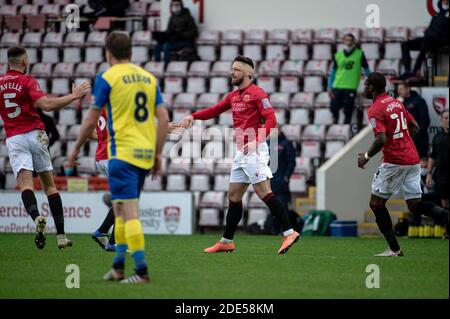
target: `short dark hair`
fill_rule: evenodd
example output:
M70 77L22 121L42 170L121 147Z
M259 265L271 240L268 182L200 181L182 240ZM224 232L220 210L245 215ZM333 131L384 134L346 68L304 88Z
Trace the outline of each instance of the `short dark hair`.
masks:
M237 56L236 56L233 62L241 62L249 65L253 68L254 68L254 64L251 58L239 55Z
M18 62L17 59L23 55L27 53L26 52L25 48L18 46L12 46L14 47L10 47L7 51L7 54L8 62L12 64L14 64Z
M402 85L406 88L410 88L410 84L406 81L402 81L397 85Z
M355 36L351 33L346 33L343 38L347 37L351 37L354 43L355 41Z
M386 83L386 79L384 75L378 72L373 72L371 73L370 73L367 79L367 84L373 86L374 90L378 92L383 92L385 91Z
M131 59L132 51L132 43L130 37L124 33L115 31L109 34L106 40L106 50L110 51L114 58L119 60L126 59Z

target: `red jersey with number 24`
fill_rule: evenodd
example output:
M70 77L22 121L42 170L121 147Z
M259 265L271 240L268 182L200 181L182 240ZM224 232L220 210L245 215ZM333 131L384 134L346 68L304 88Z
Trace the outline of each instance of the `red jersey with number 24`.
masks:
M5 74L0 76L0 115L4 123L5 131L7 138L17 135L26 133L36 129L45 130L45 126L41 120L34 105L37 100L46 95L41 89L38 83L33 77L14 70L10 70Z
M385 133L387 137L387 141L382 150L383 154L383 162L391 164L402 165L414 165L420 163L418 154L408 129L409 124L413 119L412 115L409 113L401 102L385 93L377 97L375 101L368 110L368 117L373 129L375 136L379 133Z
M96 129L98 140L98 142L96 150L96 155L95 157L96 161L106 160L108 159L107 152L107 145L108 143L106 126L107 124L105 107L104 109L103 107L100 116L98 120Z

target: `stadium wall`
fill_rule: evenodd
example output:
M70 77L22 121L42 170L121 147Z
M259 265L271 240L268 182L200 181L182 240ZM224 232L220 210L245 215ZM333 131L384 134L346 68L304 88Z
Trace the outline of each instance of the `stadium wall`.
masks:
M431 17L427 9L428 2L433 3L435 8L438 0L331 0L321 1L299 0L285 0L279 1L267 0L183 0L185 5L190 11L199 24L201 29L215 30L260 28L265 29L286 28L290 29L299 28L311 28L316 29L329 27L334 28L355 27L366 28L366 18L371 13L366 12L367 5L376 4L380 10L380 26L385 28L395 26L404 26L408 27L425 26L429 24ZM161 25L164 29L168 21L170 0L161 0Z
M377 168L380 164L381 156L381 152L370 160L365 169L361 169L357 167L357 154L366 152L368 148L374 139L371 126L368 125L339 151L336 155L331 158L318 169L316 177L317 191L316 195L317 203L317 209L324 210L329 210L335 213L339 220L354 220L362 223L364 219L364 213L369 207L369 202L371 191L371 186L372 178Z

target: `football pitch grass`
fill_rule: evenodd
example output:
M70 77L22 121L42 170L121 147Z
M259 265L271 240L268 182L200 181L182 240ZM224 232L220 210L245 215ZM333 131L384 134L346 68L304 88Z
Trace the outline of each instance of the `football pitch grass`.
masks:
M47 246L41 251L34 246L34 234L0 234L0 298L194 298L210 299L223 298L299 299L310 298L449 298L449 241L437 239L399 239L406 256L398 258L372 257L386 248L383 238L347 238L313 237L302 238L286 255L276 255L282 239L274 236L260 236L236 235L236 249L233 253L205 254L201 250L217 241L220 235L166 236L146 236L146 254L152 283L143 285L125 285L114 282L104 282L101 277L109 269L114 254L102 251L98 245L90 239L90 235L69 235L74 242L74 247L61 251L57 248L55 235L47 234ZM77 264L80 270L80 289L70 289L66 288L66 267L70 264ZM368 289L365 284L368 273L365 268L371 264L378 265L380 272L380 289ZM127 256L127 275L132 272L132 258Z

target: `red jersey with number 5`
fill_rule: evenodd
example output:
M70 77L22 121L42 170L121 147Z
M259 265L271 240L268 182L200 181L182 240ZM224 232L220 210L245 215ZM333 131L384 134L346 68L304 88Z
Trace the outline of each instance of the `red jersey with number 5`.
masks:
M382 150L383 154L383 162L398 165L414 165L420 163L418 154L408 129L409 124L413 119L412 115L409 113L401 102L385 93L377 97L375 101L368 110L368 117L373 129L375 136L379 133L385 133L387 137L387 141Z
M107 134L106 126L107 124L105 107L104 109L103 107L97 124L96 130L97 134L98 142L96 150L96 155L95 157L96 161L106 160L108 159L107 152L107 143L108 145Z
M0 115L4 123L5 131L7 138L37 129L45 130L45 126L41 120L34 105L37 100L46 95L41 89L38 82L32 77L17 71L10 70L5 74L0 76Z

